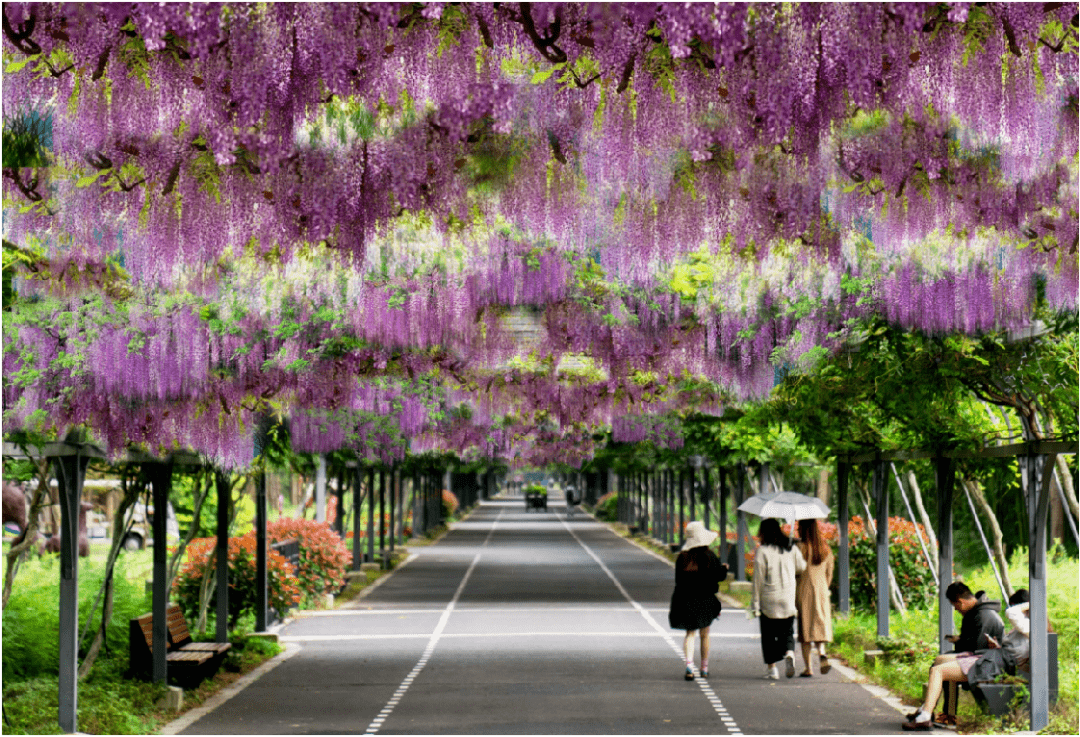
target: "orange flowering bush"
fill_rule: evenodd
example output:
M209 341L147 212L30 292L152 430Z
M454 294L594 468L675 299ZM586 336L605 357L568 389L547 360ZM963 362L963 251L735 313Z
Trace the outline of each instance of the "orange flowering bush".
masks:
M309 597L339 590L346 582L345 574L351 563L351 554L345 542L334 532L329 523L297 518L280 518L267 524L267 534L271 542L277 543L295 539L299 540L299 565L296 573L301 591Z
M229 593L229 626L234 629L240 616L256 610L256 536L254 530L241 537L228 538ZM217 543L215 538L200 538L191 541L187 547L184 564L173 584L174 599L190 620L194 621L198 615L200 591L204 577L213 575L214 562L211 557ZM301 600L301 592L298 580L284 557L270 549L267 559L267 589L268 603L281 615ZM216 611L216 586L210 594L210 612Z
M442 502L444 518L450 518L457 510L459 505L459 501L456 495L452 492L446 489L442 489Z
M930 608L936 603L936 595L933 573L922 553L919 538L929 547L929 540L924 527L901 517L890 517L888 525L889 549L889 562L906 605L913 608ZM876 536L861 516L855 515L849 521L850 589L852 607L871 611L876 608L875 580L876 574ZM838 543L838 528L836 524L821 522L821 528L827 541L836 549Z

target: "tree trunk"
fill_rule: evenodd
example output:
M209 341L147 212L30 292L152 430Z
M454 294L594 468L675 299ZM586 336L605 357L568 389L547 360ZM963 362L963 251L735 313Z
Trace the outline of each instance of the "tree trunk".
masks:
M926 531L929 541L929 547L933 554L937 554L939 547L934 528L926 511L923 502L921 491L916 478L914 471L909 469L908 476L909 488L912 492L916 508L923 525Z
M211 551L204 570L200 587L198 615L196 627L200 634L205 634L207 626L207 616L211 593L216 591L216 560L217 550L216 546Z
M829 481L830 471L828 467L826 467L821 469L817 484L817 497L823 501L827 505L829 505L830 499L830 488Z
M890 597L893 608L897 610L902 617L906 614L906 604L895 578L891 564L888 569L888 581ZM870 498L869 493L864 484L859 483L858 487L863 494L861 499L867 519L866 527L876 536L876 524L874 516L871 514L869 502Z
M1080 522L1080 513L1078 513L1077 495L1073 483L1073 478L1066 459L1062 453L1056 456L1056 465L1062 490L1064 491L1067 502L1074 521Z
M1007 595L1011 596L1014 592L1008 573L1008 562L1003 545L1003 537L1001 529L995 514L986 499L981 485L965 476L960 479L987 519L990 527L992 553L999 569L1002 583Z
M19 562L27 551L34 550L37 544L39 522L42 508L47 501L51 501L49 485L49 464L48 459L33 459L38 477L38 484L33 496L27 518L27 522L22 539L11 547L7 554L6 568L2 598L2 608L6 608L13 588L13 584L19 568Z
M1049 490L1050 496L1050 501L1048 525L1048 540L1051 544L1055 541L1065 544L1065 528L1063 508L1057 473L1052 473L1050 481L1051 485Z
M114 598L113 577L116 563L128 530L124 523L128 511L137 501L146 484L137 483L125 476L123 483L123 495L117 511L114 515L112 539L108 555L104 580L97 601L103 599L100 625L82 663L79 668L78 677L84 679L90 671L105 640L107 627L111 622ZM97 607L96 603L87 616L88 627Z
M176 550L169 561L167 572L166 590L170 591L178 571L187 547L194 538L198 531L200 526L202 507L210 491L214 486L214 470L209 468L204 468L206 484L197 483L192 522L190 527L184 536L182 536Z

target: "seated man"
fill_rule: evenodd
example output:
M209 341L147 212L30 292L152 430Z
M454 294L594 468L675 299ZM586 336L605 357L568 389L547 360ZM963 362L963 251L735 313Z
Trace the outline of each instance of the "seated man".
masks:
M984 650L989 647L988 636L1000 641L1004 634L1004 625L998 613L1001 602L988 600L982 590L975 595L963 582L953 582L946 590L946 596L955 610L960 612L962 616L960 635L946 638L954 644L954 655Z
M956 581L946 589L946 596L955 609L963 614L960 637L948 637L957 651L938 656L930 669L925 700L923 705L916 713L908 715L908 721L902 725L904 730L931 730L932 711L946 684L967 682L969 672L988 650L1001 647L1004 627L997 611L999 604L974 595L965 584ZM1010 605L1027 602L1027 590L1019 590L1010 599ZM955 715L948 713L939 716L935 721L955 724ZM1020 611L1009 611L1011 620ZM1010 647L1020 643L1009 639ZM952 704L954 710L956 701L953 695ZM1026 617L1026 613L1019 613L1020 618ZM961 651L961 647L971 647ZM1019 627L1014 620L1014 626Z

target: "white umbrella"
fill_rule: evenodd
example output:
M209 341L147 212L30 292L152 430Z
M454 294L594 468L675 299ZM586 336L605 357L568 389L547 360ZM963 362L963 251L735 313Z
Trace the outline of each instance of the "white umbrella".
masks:
M752 496L739 506L738 510L764 518L772 518L783 519L790 522L805 519L824 519L828 517L829 508L822 500L799 493L785 491L783 492L768 492Z

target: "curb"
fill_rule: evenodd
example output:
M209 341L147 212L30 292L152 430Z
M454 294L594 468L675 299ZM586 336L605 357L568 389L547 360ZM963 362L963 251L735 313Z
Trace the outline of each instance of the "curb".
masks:
M284 643L285 651L267 661L229 686L216 693L205 702L164 726L158 733L164 735L175 735L188 728L195 722L225 703L261 677L301 651L300 646L293 643Z

